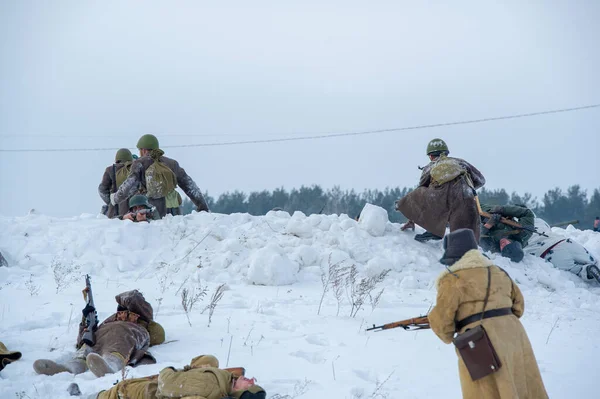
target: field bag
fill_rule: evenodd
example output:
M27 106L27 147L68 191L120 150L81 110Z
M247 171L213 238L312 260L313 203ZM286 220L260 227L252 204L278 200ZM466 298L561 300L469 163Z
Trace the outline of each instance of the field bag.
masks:
M160 157L165 153L160 150L152 150L151 155L153 162L145 171L146 189L147 191L146 196L149 198L161 198L165 197L177 188L177 180L175 174L167 165L160 161Z
M488 284L482 313L481 314L480 324L456 336L453 342L459 353L473 381L477 380L498 371L501 367L501 362L484 328L481 324L485 310L489 297L491 281L491 270L488 266Z

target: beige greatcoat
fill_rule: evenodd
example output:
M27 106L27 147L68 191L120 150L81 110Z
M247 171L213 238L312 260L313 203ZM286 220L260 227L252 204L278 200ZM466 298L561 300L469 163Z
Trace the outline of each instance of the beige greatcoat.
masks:
M514 314L484 319L482 323L500 359L502 366L499 371L475 381L471 380L470 375L459 355L458 364L463 398L474 399L527 399L548 398L530 341L519 319L524 313L524 298L519 288L504 271L496 266L477 250L470 250L457 262L448 268L452 274L446 269L437 279L437 298L436 305L428 316L431 328L442 341L448 344L452 343L455 330L455 322L482 311L487 285L487 267L491 268L491 282L489 298L486 310L511 307ZM464 327L460 332L475 326L480 322L475 322Z

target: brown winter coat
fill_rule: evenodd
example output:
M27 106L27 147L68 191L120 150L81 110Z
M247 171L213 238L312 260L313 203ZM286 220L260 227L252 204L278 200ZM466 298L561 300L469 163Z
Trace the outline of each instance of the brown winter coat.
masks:
M119 294L115 297L118 305L126 310L113 314L101 323L95 333L96 342L91 350L101 355L115 352L119 354L125 359L129 358L128 364L134 366L140 364L152 364L157 362L148 350L149 347L164 342L164 331L161 326L153 321L153 311L151 305L147 302L139 291L134 290ZM77 349L83 345L82 338L84 330L84 319L79 327L79 334L77 338ZM124 320L134 320L138 314L139 316L135 322Z
M118 203L119 212L118 216L115 212L115 208L110 201L110 194L115 193L116 181L115 173L126 165L123 163L116 163L114 171L113 170L113 164L107 167L103 175L102 180L98 187L98 192L101 198L108 206L108 210L106 216L109 218L113 218L121 216L127 213L129 209L128 205L128 201L131 196L131 194Z
M182 370L177 370L170 367L163 369L158 375L122 381L110 389L99 393L97 399L119 399L123 398L134 399L165 399L169 398L208 399L239 398L244 391L232 391L232 372L218 368L218 360L212 355L203 355L192 359L191 363ZM264 391L260 386L256 385L249 389L250 392L255 393Z
M484 319L482 323L500 359L502 366L498 371L473 382L458 352L458 364L463 398L472 399L516 399L529 399L548 398L532 348L524 328L519 319L524 311L524 299L518 285L512 281L504 271L497 267L477 250L471 250L453 265L449 267L451 274L446 270L437 278L437 298L436 305L428 315L431 328L442 341L448 344L452 343L455 330L455 322L482 311L488 282L487 277L487 268L491 267L491 281L489 298L486 310L511 307L514 314ZM473 327L480 322L475 322L464 327L460 332Z
M481 172L467 162L461 159L448 157L447 159L457 161L464 173L444 184L440 185L432 182L431 175L431 169L437 162L433 161L423 169L418 187L398 201L397 208L403 215L428 231L443 238L448 223L451 232L460 228L468 228L474 231L477 242L479 242L480 228L480 218L476 204L473 190L482 187L485 183L485 179Z
M159 156L159 161L164 163L175 175L178 185L196 206L198 211L208 211L209 209L201 191L192 179L178 163L177 161L164 156ZM151 166L154 161L150 156L145 156L139 158L133 162L131 169L130 175L120 187L115 197L115 201L119 202L134 195L139 185L143 187L142 191L146 191L146 185L145 172ZM167 214L166 202L164 197L160 198L148 198L149 202L156 208L161 218Z

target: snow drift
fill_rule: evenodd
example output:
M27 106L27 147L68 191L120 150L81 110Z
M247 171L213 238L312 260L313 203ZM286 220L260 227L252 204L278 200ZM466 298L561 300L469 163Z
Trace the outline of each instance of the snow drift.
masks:
M31 363L38 358L58 359L72 354L83 304L83 275L90 273L100 320L116 309L115 294L137 287L155 309L156 320L165 327L168 343L151 348L159 363L126 370L128 378L154 374L166 366L182 367L198 354L215 354L223 365L242 366L266 388L269 397L310 398L461 397L454 349L441 343L431 331L411 332L396 330L367 334L365 327L424 314L435 302L434 280L444 267L436 261L441 257L441 242L417 243L410 232L400 232L400 225L388 222L384 209L367 205L358 222L345 215L307 215L278 211L259 217L242 214L225 215L205 213L171 217L148 224L125 222L87 214L71 218L54 218L36 214L13 218L0 217L0 249L9 266L0 268L0 339L9 349L22 351L23 358L4 369L0 375L0 397L68 398L68 383L77 381L84 395L109 387L123 376L116 374L97 379L89 372L76 376L64 373L51 377L34 374ZM492 259L511 274L524 293L526 305L523 321L533 345L550 397L593 397L597 392L594 379L595 361L600 355L596 338L600 325L600 288L528 254L520 265L490 254ZM331 267L352 268L359 279L386 275L356 313L352 309L352 295L345 286L337 293L330 285L324 294L322 283ZM552 230L585 245L597 258L600 253L600 234L571 228ZM185 288L198 292L207 287L207 295L189 312L189 324L181 305L181 291ZM216 287L225 283L225 294L211 315L206 308Z

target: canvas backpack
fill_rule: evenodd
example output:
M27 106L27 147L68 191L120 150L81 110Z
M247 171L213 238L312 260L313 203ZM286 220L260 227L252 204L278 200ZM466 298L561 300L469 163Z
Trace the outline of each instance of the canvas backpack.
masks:
M128 161L124 163L124 166L119 169L116 173L115 179L116 179L117 188L120 187L130 174L132 162Z
M164 163L160 161L160 157L165 153L160 150L152 150L151 155L153 162L145 171L146 189L146 196L149 198L162 198L174 191L177 186L177 180L173 171Z
M457 159L448 157L445 155L441 155L438 160L435 161L430 171L431 181L439 186L440 186L455 179L461 175L466 173L465 169L460 163Z

